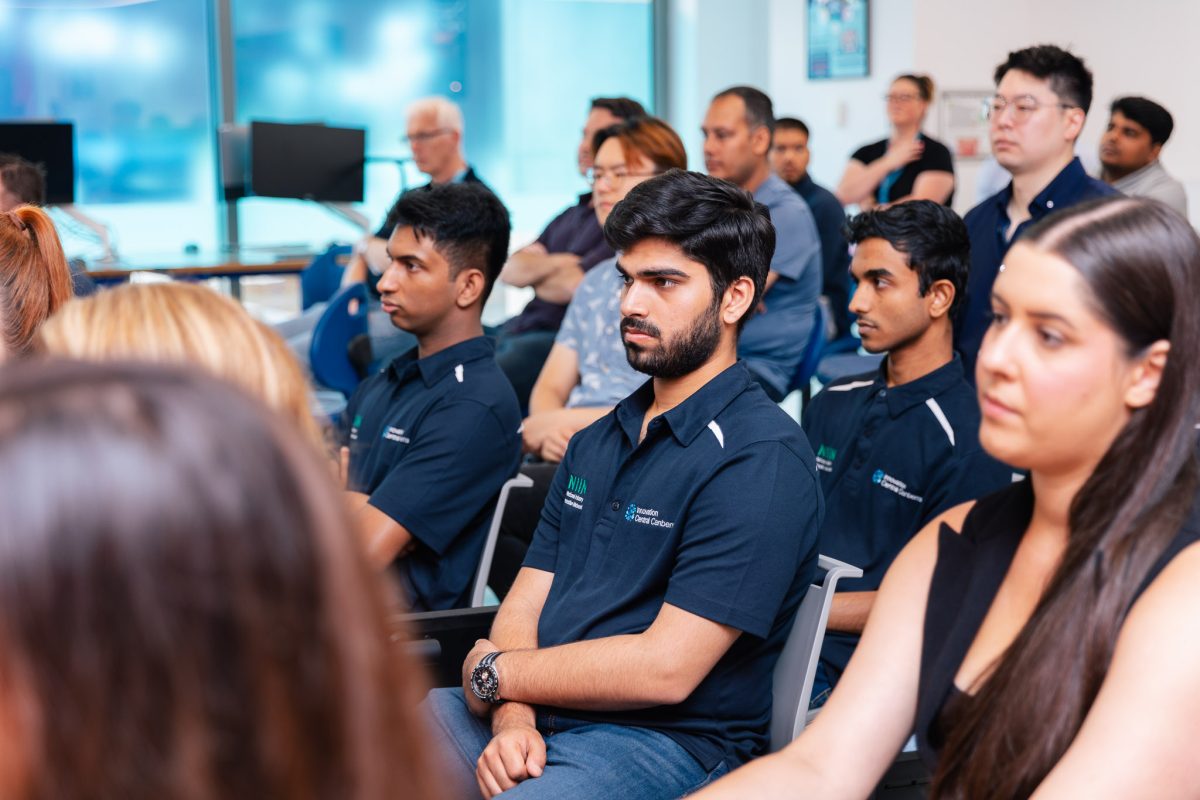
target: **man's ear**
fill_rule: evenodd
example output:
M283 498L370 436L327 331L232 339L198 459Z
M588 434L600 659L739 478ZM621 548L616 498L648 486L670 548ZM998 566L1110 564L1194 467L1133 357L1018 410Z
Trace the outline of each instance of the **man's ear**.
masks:
M463 268L454 279L457 293L455 300L457 307L465 309L479 301L482 296L486 282L482 271L474 268Z
M1132 409L1148 406L1155 398L1169 354L1170 344L1167 340L1158 340L1150 345L1138 359L1130 374L1130 379L1125 392L1125 404Z
M735 325L746 313L754 301L754 283L749 276L740 276L727 287L723 296L720 309L721 319L725 324Z
M1067 124L1064 137L1073 142L1077 140L1083 128L1086 121L1086 114L1081 108L1069 108L1065 110L1067 117Z
M953 283L946 279L940 279L931 284L924 297L930 317L936 319L948 314L953 304L956 292Z
M1152 143L1151 152L1151 159L1153 160L1158 158L1164 143Z
M752 129L750 136L752 150L756 156L764 156L768 153L771 143L771 131L764 125L760 125Z

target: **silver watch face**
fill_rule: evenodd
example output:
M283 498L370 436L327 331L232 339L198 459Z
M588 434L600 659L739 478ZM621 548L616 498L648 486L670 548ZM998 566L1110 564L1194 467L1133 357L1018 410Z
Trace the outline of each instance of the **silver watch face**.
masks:
M474 669L471 679L471 687L473 692L479 699L489 702L493 702L498 691L498 674L494 667L490 665L485 666L481 665Z

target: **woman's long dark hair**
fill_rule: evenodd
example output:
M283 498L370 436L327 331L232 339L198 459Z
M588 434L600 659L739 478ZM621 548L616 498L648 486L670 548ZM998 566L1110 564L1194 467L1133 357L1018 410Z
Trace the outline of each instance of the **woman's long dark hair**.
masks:
M932 796L975 799L1028 797L1060 759L1079 730L1108 671L1119 630L1148 573L1175 536L1193 503L1198 485L1195 426L1200 417L1200 240L1185 219L1158 202L1114 197L1067 209L1032 227L1022 241L1063 258L1078 270L1090 289L1090 305L1124 341L1132 358L1160 339L1171 344L1156 396L1148 406L1135 411L1074 499L1069 513L1070 535L1063 557L1030 619L1000 659L949 734L934 780Z
M5 368L0 378L0 633L0 732L7 754L0 759L0 792L7 798L117 797L135 800L248 800L275 797L327 800L436 796L415 707L423 681L389 641L383 588L361 557L329 470L305 439L237 391L210 378L161 366L29 361Z

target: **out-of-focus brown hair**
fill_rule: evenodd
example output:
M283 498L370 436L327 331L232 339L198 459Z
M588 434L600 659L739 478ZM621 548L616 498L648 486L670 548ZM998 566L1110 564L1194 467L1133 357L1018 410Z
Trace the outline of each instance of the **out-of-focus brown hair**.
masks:
M41 324L72 297L72 284L69 269L53 222L43 209L26 205L0 214L0 337L7 355L19 357L29 353L34 335Z
M73 301L50 319L38 334L37 348L53 354L92 361L132 360L196 365L240 387L292 421L315 445L322 445L323 437L310 410L306 378L294 357L277 334L251 317L236 301L202 286L177 282L124 285Z
M12 800L83 797L135 800L386 800L398 796L423 800L441 797L416 706L425 678L389 640L384 588L348 535L351 523L326 465L279 420L241 392L200 372L159 365L28 360L6 368L0 391L0 496L6 519L0 530L0 726L6 752L0 760L0 793Z

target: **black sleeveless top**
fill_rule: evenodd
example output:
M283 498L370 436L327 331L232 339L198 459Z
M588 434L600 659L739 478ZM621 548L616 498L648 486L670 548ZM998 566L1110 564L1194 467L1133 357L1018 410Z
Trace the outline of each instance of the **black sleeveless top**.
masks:
M961 534L942 524L938 539L938 554L932 578L925 617L915 730L920 758L933 772L946 735L972 698L953 685L955 677L995 597L1031 518L1034 498L1031 484L1027 479L979 500L967 515ZM1200 540L1200 502L1193 506L1183 527L1148 573L1134 597L1134 602L1179 551Z

